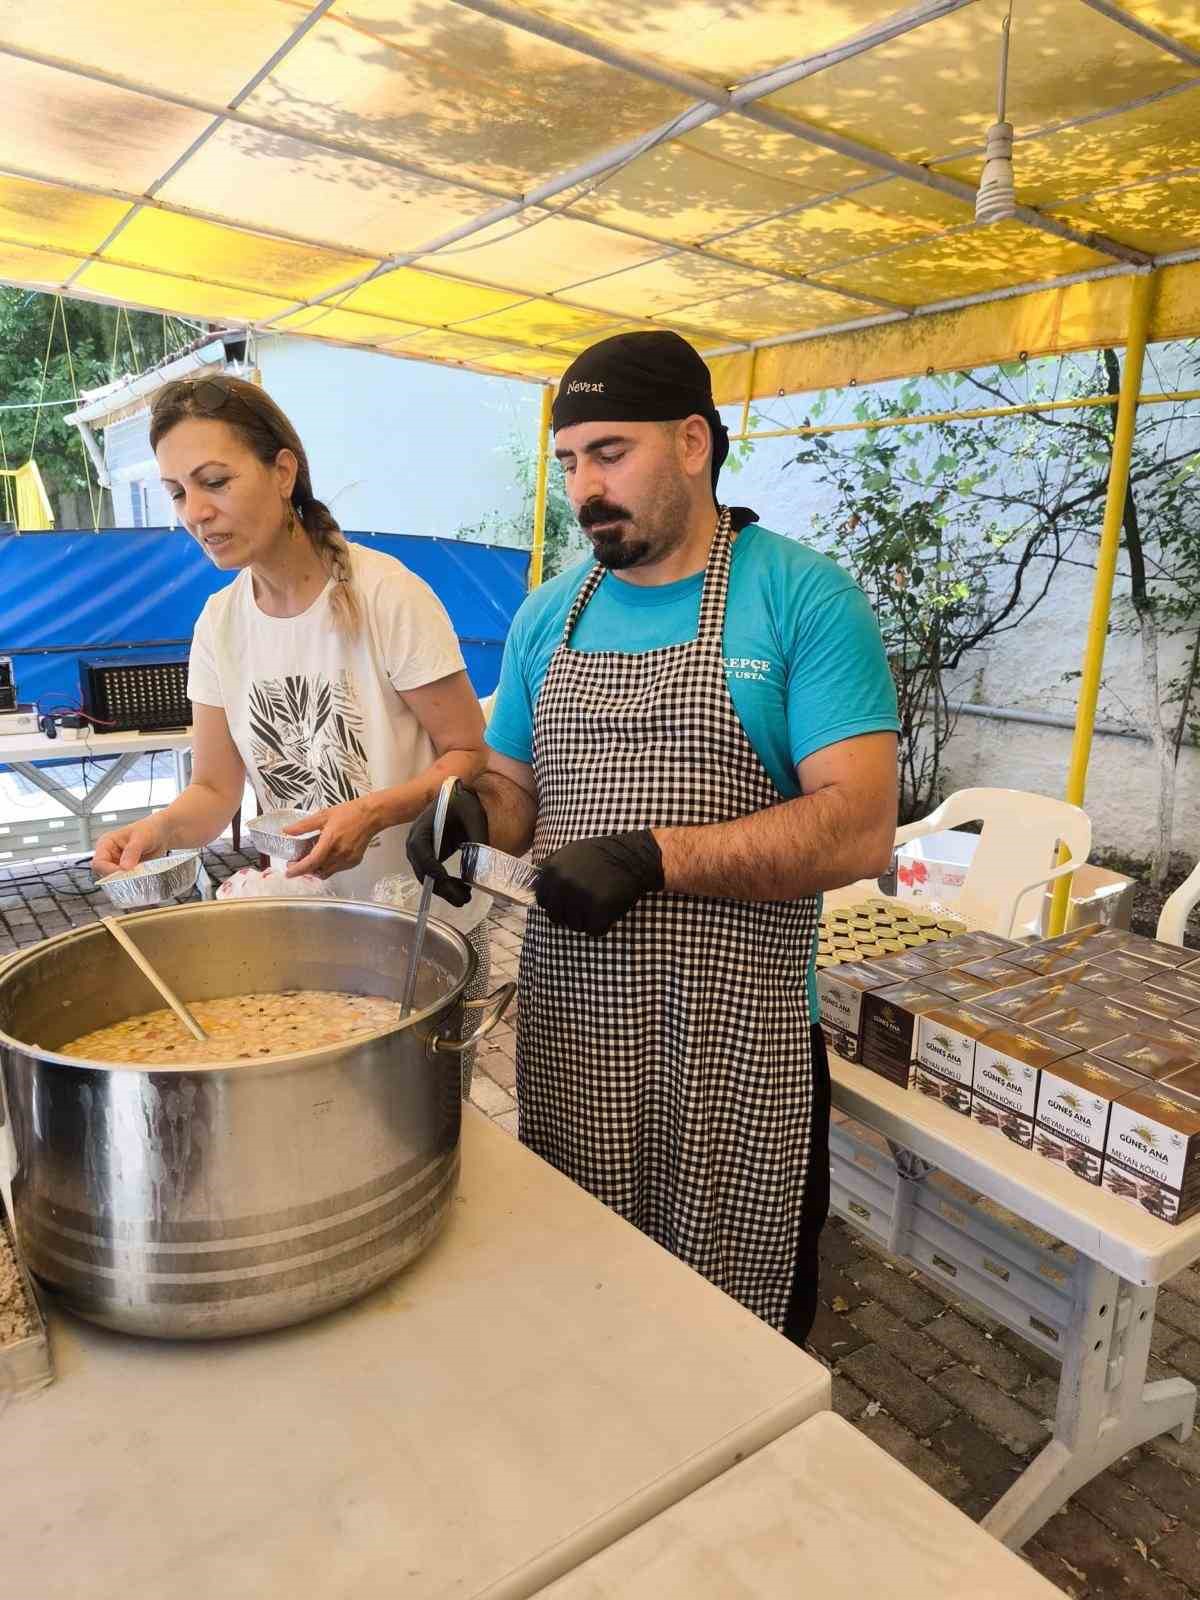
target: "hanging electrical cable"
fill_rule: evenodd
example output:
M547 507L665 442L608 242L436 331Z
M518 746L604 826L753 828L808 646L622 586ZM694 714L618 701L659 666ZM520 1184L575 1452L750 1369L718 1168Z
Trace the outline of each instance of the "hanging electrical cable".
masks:
M99 532L102 495L102 491L98 483L93 490L90 458L84 445L82 435L77 433L84 466L84 480L88 495L92 518L93 532ZM79 391L76 379L65 308L59 296L59 309L61 314L65 349L72 391L77 407L80 399Z
M976 223L986 225L1012 218L1016 213L1015 180L1013 162L1014 127L1006 118L1006 90L1013 6L1011 0L1008 12L1003 22L997 103L997 121L988 131L986 139L985 162L975 204Z

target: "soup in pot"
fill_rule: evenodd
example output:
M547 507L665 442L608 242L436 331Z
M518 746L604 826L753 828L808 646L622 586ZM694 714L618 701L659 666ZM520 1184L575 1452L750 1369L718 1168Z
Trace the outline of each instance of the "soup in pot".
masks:
M62 1054L98 1061L146 1064L195 1065L257 1060L345 1042L397 1025L401 1019L401 1005L389 999L334 991L293 990L276 993L257 993L193 1002L188 1008L209 1039L197 1041L169 1008L134 1016L81 1036L60 1047Z

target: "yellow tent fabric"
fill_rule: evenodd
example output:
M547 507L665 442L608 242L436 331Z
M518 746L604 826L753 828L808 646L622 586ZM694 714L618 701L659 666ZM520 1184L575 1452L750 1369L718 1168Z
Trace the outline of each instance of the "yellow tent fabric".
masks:
M54 528L53 512L36 462L30 460L20 467L13 469L0 469L0 505L3 509L4 520L14 522L18 531L44 531Z
M1200 332L1200 10L1193 0L1015 0L1008 88L1019 212L1016 219L982 229L972 214L987 127L994 121L1001 25L1009 0L924 0L902 12L889 0L766 0L732 7L723 0L537 0L209 0L201 12L133 0L0 0L0 280L548 382L592 339L631 327L674 327L711 359L722 400L776 393L1121 340L1132 274L1161 268L1151 338Z

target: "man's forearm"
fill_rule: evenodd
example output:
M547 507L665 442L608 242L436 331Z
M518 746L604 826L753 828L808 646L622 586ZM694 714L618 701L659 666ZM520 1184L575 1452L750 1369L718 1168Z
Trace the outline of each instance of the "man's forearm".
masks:
M536 818L536 804L533 797L516 782L493 770L488 770L474 786L487 812L490 844L496 849L517 856L523 855L531 846Z
M653 830L662 853L666 891L752 901L785 901L821 892L887 871L893 847L895 819L892 815L866 816L845 791L832 786L727 823Z

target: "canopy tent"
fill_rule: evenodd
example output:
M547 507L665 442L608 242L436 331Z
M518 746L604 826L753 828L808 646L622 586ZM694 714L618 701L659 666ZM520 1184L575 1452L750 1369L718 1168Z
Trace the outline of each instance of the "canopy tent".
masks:
M1164 267L1152 338L1184 332L1200 323L1200 15L1193 0L1015 0L1008 95L1019 204L1015 219L980 229L972 211L995 94L1005 0L932 0L896 15L893 0L592 0L544 0L523 8L497 0L212 0L202 15L139 0L0 1L0 41L6 114L0 134L0 279L217 321L237 322L546 381L594 338L632 326L672 326L713 357L722 399L742 398L753 350L759 394L1119 340L1133 268ZM1054 287L999 310L994 298L1033 284Z
M522 7L499 0L211 0L202 15L128 0L46 0L38 7L0 0L0 44L7 115L0 133L0 280L552 383L577 351L606 334L636 327L674 327L708 357L721 402L1115 343L1131 345L1116 436L1132 429L1144 341L1200 333L1200 14L1193 0L1014 0L1008 88L1017 202L1012 218L981 228L973 218L1009 0L931 0L898 14L890 0L544 0ZM1125 488L1116 452L1071 787L1081 796Z

